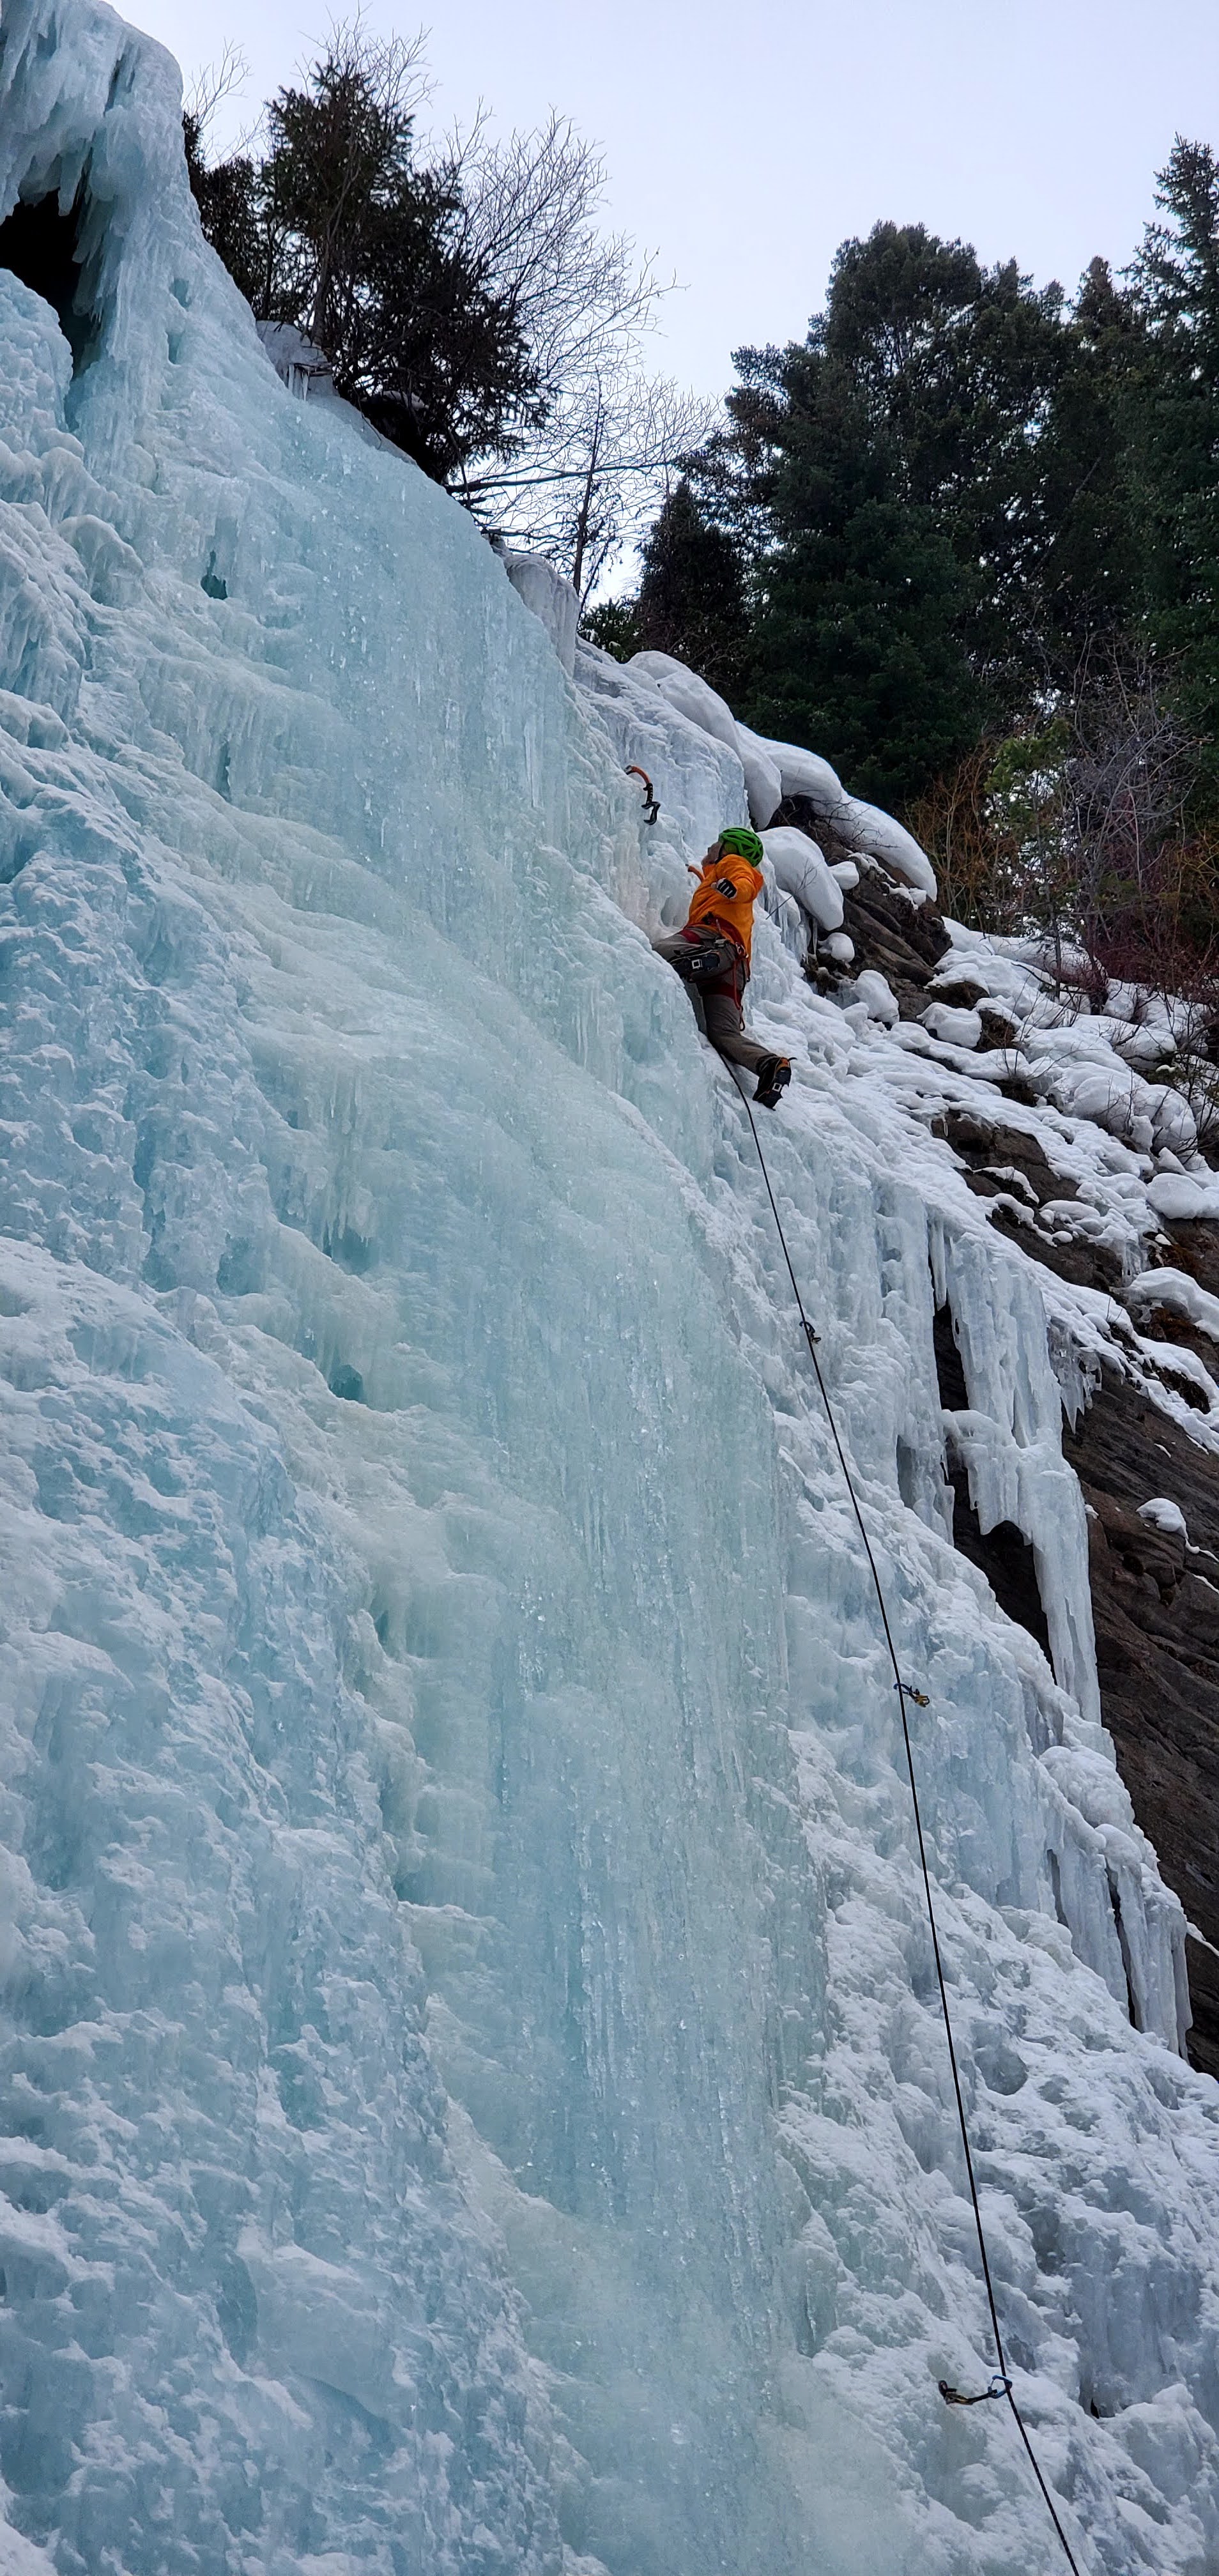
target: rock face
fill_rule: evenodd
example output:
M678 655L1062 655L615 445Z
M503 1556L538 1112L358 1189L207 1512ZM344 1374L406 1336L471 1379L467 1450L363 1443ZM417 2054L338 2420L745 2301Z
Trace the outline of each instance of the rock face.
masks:
M885 974L904 1017L915 1017L926 1005L928 983L951 944L939 913L928 903L914 903L897 891L881 870L865 868L858 885L845 894L844 927L854 947L854 973L870 968ZM775 826L792 825L811 837L831 861L850 855L859 857L838 841L809 798L798 794L785 799L774 819ZM825 981L839 981L838 970L829 968Z
M1187 1946L1193 2025L1188 2045L1194 2065L1219 2078L1219 1455L1193 1438L1124 1374L1107 1369L1074 1429L1064 1422L1063 1452L1078 1474L1089 1516L1091 1586L1102 1710L1139 1823L1156 1846L1165 1879L1180 1897L1195 1935ZM1064 1234L1041 1210L1076 1198L1074 1183L1052 1166L1037 1138L1003 1120L997 1099L994 1119L951 1107L934 1123L976 1195L996 1201L989 1220L1019 1251L1071 1284L1122 1297L1121 1266L1108 1245ZM886 974L905 1020L921 1016L931 979L950 944L940 916L929 906L917 907L874 872L846 897L845 925L855 947L854 973L871 966ZM955 1546L985 1574L1001 1606L1045 1645L1047 1631L1030 1548L1011 1523L982 1533L960 1471L953 1474ZM1202 1401L1188 1379L1173 1375L1171 1345L1191 1352L1214 1372L1216 1346L1174 1310L1144 1306L1139 1318L1161 1346L1157 1373L1163 1385L1199 1409ZM1193 1221L1167 1225L1162 1259L1219 1294L1219 1226ZM940 1310L935 1331L942 1402L955 1411L968 1400L946 1311ZM1154 1497L1177 1504L1189 1539L1138 1516ZM1021 1176L1028 1205L1017 1219L1010 1196L1013 1174ZM1019 1080L995 1086L1001 1097L1029 1098ZM963 987L950 997L965 1004L978 996Z
M1196 1931L1187 1951L1194 2022L1189 2043L1193 2063L1219 2077L1219 1463L1125 1381L1107 1377L1074 1433L1064 1430L1064 1451L1077 1470L1089 1511L1091 1583L1103 1712L1139 1822L1156 1846L1165 1878L1178 1894ZM1180 1506L1190 1540L1139 1518L1139 1506L1160 1495Z
M964 1166L968 1186L980 1197L992 1200L991 1222L1010 1241L1070 1283L1114 1290L1120 1285L1120 1269L1107 1245L1091 1243L1074 1236L1064 1240L1060 1226L1044 1221L1042 1211L1078 1197L1074 1182L1053 1168L1038 1139L999 1120L984 1120L968 1110L948 1110L938 1125ZM1022 1180L1028 1204L1019 1217L1014 1210L1010 1186L1014 1173Z

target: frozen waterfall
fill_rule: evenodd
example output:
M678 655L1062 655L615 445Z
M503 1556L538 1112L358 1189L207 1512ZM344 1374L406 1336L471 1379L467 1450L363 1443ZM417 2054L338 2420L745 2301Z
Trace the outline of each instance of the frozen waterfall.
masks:
M74 214L80 287L63 316L0 261L0 955L3 1001L0 2231L0 2565L30 2576L859 2576L1049 2576L1056 2546L1002 2409L948 2415L935 2383L981 2384L989 2352L888 1675L848 1507L811 1391L743 1110L643 930L680 917L687 858L745 805L741 762L636 679L581 651L574 683L472 522L336 402L289 396L198 227L182 166L175 67L94 0L2 0L0 203ZM868 1077L869 1045L798 978L778 915L759 931L753 1014L797 1063L772 1169L912 1671L931 1696L917 1743L999 2293L1025 2408L1083 2566L1101 2576L1199 2576L1219 2563L1218 2092L1178 2055L1181 1917L1133 1820L1097 1716L1082 1504L1062 1456L1043 1305L926 1137ZM944 1440L1036 1547L1056 1672L949 1543ZM970 1406L942 1414L931 1339L936 1303L951 1305ZM629 758L658 781L662 823L643 828Z

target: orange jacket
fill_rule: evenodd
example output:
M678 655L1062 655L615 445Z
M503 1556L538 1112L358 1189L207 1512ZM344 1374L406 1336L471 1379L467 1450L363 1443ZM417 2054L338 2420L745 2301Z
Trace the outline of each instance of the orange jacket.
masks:
M764 883L763 872L741 856L726 855L703 863L699 882L690 905L687 927L718 927L727 931L743 951L747 975L750 969L754 902Z

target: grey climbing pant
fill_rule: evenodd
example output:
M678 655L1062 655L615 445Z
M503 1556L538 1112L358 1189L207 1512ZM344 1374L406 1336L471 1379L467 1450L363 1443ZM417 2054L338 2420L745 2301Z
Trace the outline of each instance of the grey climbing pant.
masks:
M654 952L677 970L685 983L697 1021L713 1048L723 1057L755 1073L774 1051L761 1046L747 1035L737 993L740 970L736 963L735 943L725 939L713 943L724 950L728 973L708 984L692 980L689 970L693 943L683 934L653 942Z

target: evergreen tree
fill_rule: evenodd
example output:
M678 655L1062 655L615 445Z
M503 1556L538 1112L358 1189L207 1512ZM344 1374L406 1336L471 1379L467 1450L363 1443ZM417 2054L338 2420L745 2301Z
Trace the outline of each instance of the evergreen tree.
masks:
M1042 666L1034 635L1040 486L1033 436L1066 359L1060 289L1035 291L1012 263L984 271L968 245L941 242L923 227L879 224L865 240L844 243L835 260L827 304L801 348L740 352L728 433L699 459L698 489L705 508L738 537L756 595L752 713L773 731L796 725L878 794L898 800L915 793L973 743L984 723L1009 723L1037 691Z
M635 600L627 598L611 598L584 610L580 623L580 634L620 663L626 663L643 647L637 621Z
M1150 534L1149 611L1153 639L1178 663L1180 704L1203 748L1210 803L1219 804L1219 391L1219 162L1210 147L1178 140L1157 185L1156 202L1167 220L1148 227L1133 273L1154 356L1140 387L1138 460Z
M259 200L258 173L252 159L241 154L211 168L205 162L200 118L188 110L182 119L188 176L199 211L203 230L256 314L264 314L267 289L266 260L267 248Z
M684 661L731 701L742 690L747 666L749 621L740 549L730 534L705 516L685 476L666 500L644 546L642 576L636 606L636 623L643 648L664 651Z
M197 125L185 121L188 168L205 230L260 318L293 323L327 354L338 389L439 482L454 477L468 458L489 448L509 453L518 426L533 415L536 381L509 296L494 293L468 240L460 194L453 181L413 166L412 55L398 44L377 45L358 29L339 29L302 87L282 90L267 111L268 150L259 165L242 156L209 170L203 162Z
M746 712L763 732L813 744L846 773L857 790L887 804L899 803L960 756L979 732L984 702L961 639L972 601L968 579L928 505L909 498L899 442L875 424L849 372L812 349L790 352L781 369L782 405L769 515L773 533L754 627L752 681Z
M1098 257L1089 265L1067 324L1064 360L1035 441L1037 527L1029 586L1034 655L1041 657L1045 689L1071 695L1099 644L1108 652L1141 631L1148 596L1149 557L1140 418L1154 356L1137 298L1116 286L1107 263Z

